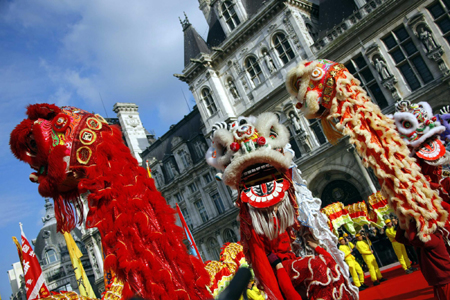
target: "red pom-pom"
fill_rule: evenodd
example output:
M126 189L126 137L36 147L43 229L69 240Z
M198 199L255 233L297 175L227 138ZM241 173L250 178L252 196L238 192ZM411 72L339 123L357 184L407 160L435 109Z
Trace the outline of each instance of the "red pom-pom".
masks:
M63 132L66 130L70 123L70 119L68 115L61 113L60 113L53 119L52 124L52 128L57 132Z
M236 142L234 142L230 144L230 149L235 152L236 152L240 149L240 145Z
M298 109L301 109L303 105L302 103L298 102L296 105L297 110Z
M260 136L257 140L257 144L260 146L264 146L266 144L266 140L265 138L261 136L261 138Z

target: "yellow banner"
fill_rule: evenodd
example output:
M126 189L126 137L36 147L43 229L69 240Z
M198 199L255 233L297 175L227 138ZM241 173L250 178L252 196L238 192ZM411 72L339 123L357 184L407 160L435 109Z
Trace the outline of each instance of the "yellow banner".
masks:
M81 296L85 296L91 298L96 298L95 294L91 286L83 267L80 259L83 255L77 246L71 234L67 232L63 234L65 239L70 256L74 271Z

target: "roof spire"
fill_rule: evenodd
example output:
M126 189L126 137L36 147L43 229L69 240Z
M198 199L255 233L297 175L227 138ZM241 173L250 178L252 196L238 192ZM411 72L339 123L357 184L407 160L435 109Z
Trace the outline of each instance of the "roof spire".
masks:
M182 26L184 32L191 24L189 21L187 16L185 12L183 12L185 17L186 18L184 20L181 20L180 16L179 19Z

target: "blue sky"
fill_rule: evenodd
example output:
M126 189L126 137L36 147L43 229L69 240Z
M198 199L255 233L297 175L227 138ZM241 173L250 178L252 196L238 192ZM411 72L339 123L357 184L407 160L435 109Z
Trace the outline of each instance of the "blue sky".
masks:
M25 164L15 159L9 149L9 133L25 116L25 108L28 104L44 102L74 106L106 116L113 117L112 106L117 102L132 102L138 104L141 118L145 127L160 136L173 124L180 120L188 111L183 92L192 106L194 102L187 85L172 76L184 68L183 33L178 18L185 11L191 22L202 36L206 36L207 26L196 0L172 0L168 1L146 0L78 0L74 1L58 0L22 0L10 1L0 0L0 127L0 206L0 295L6 300L12 294L6 272L18 258L11 236L20 236L19 222L24 223L24 230L29 240L36 238L42 224L41 218L44 214L44 199L37 193L37 186L27 179L32 170ZM103 108L100 97L103 99L107 112Z

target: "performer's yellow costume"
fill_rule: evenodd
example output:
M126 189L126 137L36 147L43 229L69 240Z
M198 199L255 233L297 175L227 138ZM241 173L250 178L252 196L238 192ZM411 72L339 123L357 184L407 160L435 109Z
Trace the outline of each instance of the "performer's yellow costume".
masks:
M402 266L405 271L411 267L410 259L408 258L405 247L404 245L400 243L395 240L396 231L394 227L392 226L385 229L386 234L391 242L396 255L397 255L398 260Z
M264 296L263 296L261 291L255 285L251 288L253 289L247 289L247 296L249 300L264 300Z
M345 262L348 264L350 273L353 279L355 286L359 288L363 283L364 285L364 273L360 265L356 260L354 256L351 253L353 248L355 247L353 243L350 242L346 245L340 245L338 249L344 252L345 258Z
M357 249L361 254L369 269L370 277L371 275L371 280L374 282L381 279L382 277L381 273L375 258L371 251L371 250L368 244L363 241L357 241L356 243L356 247Z

